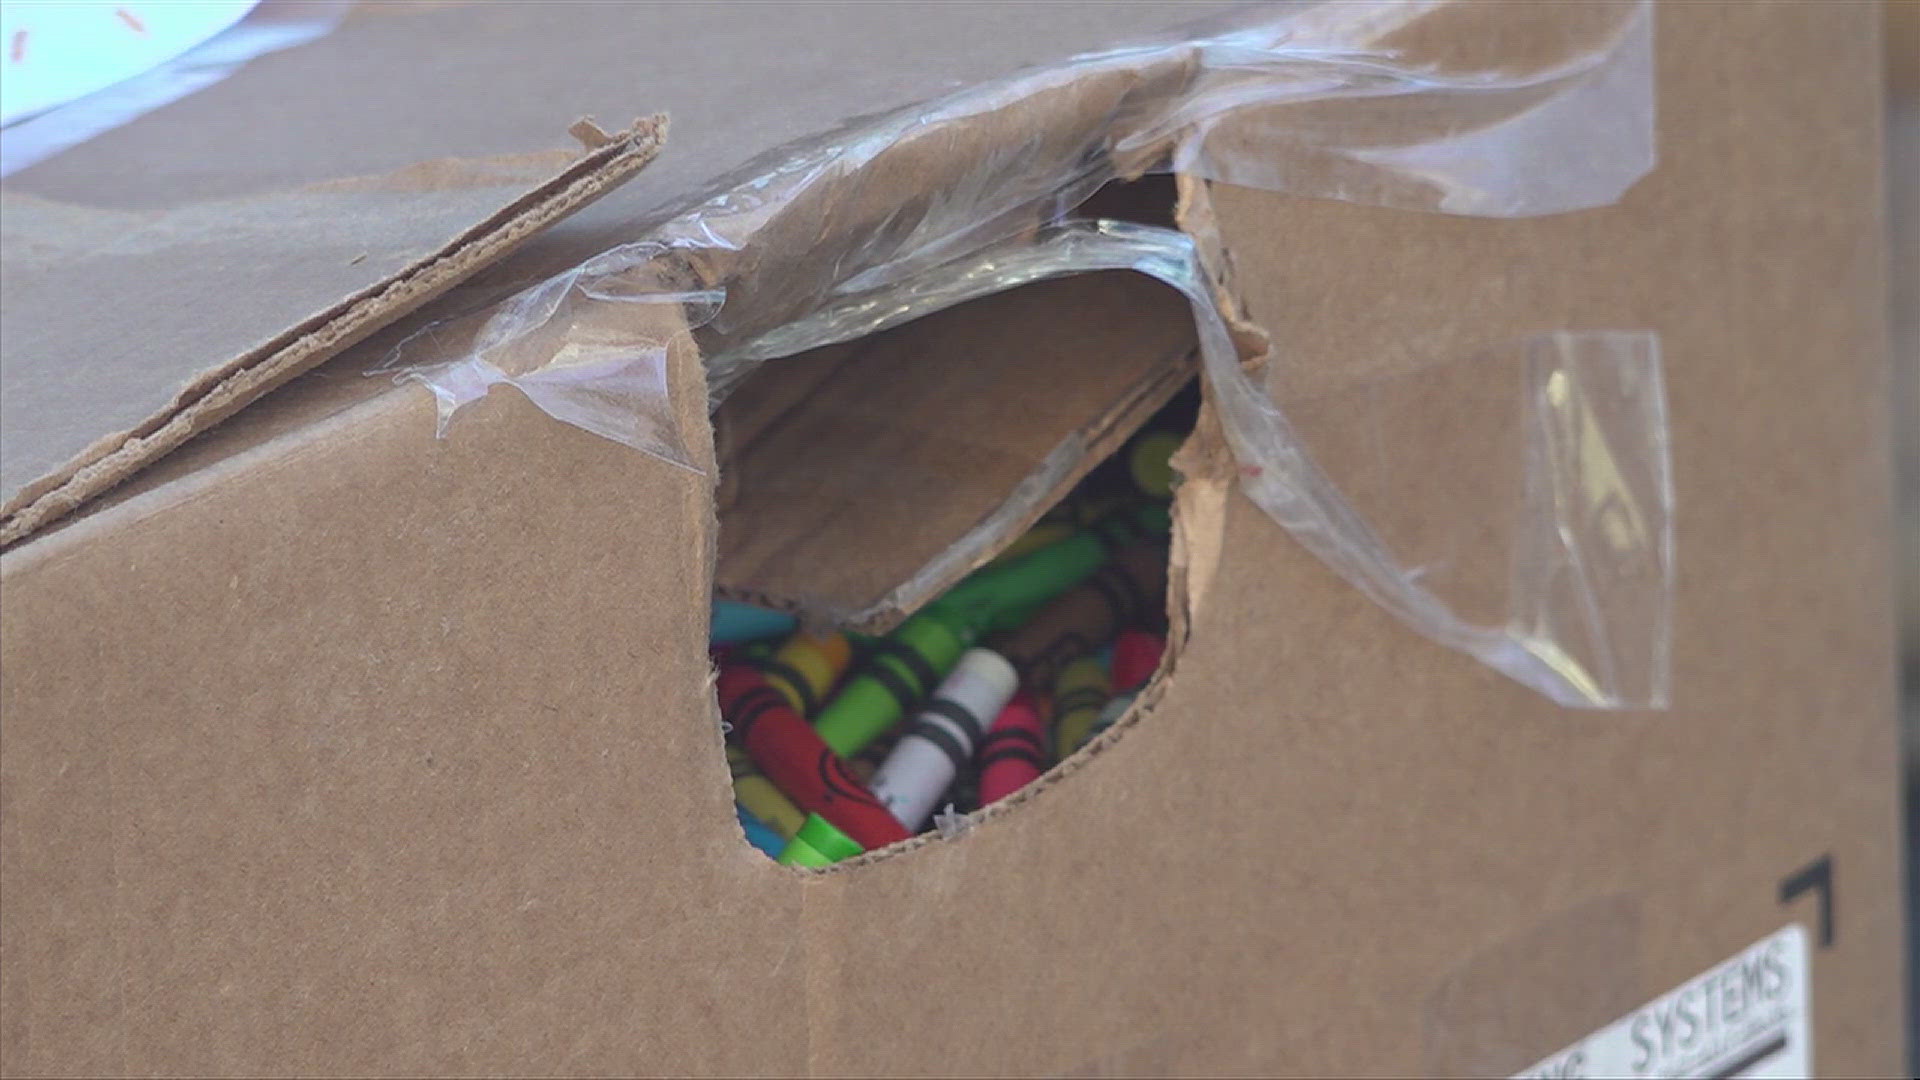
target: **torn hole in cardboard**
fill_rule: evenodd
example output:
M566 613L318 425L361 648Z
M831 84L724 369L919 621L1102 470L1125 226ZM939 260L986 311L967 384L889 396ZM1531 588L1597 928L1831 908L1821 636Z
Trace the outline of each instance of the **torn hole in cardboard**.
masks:
M1088 430L1125 431L1115 423L1073 430L1036 464L1001 454L1024 429L1010 389L1031 368L1055 375L1074 354L1101 354L1100 378L1128 371L1112 358L1134 349L1151 362L1196 351L1241 491L1340 574L1413 626L1568 705L1663 704L1670 576L1670 499L1658 344L1636 332L1551 332L1518 342L1519 378L1497 381L1495 399L1520 401L1516 512L1472 535L1510 573L1506 623L1475 623L1427 585L1428 565L1410 563L1323 467L1315 449L1272 392L1273 362L1249 368L1241 346L1273 337L1231 332L1188 235L1120 221L1068 220L876 292L863 292L706 360L710 387L732 372L732 395L764 376L764 395L749 390L719 426L740 484L722 496L722 521L759 518L756 534L722 529L721 597L768 599L818 625L884 630L844 686L832 686L848 655L816 663L820 703L779 692L738 656L733 679L723 665L719 700L736 740L763 769L793 768L778 785L795 802L845 811L829 862L907 840L941 807L937 800L1028 676L992 650L976 650L1034 613L996 593L1043 601L1023 575L1010 587L982 564L1035 513L1037 490L1057 490L1087 453ZM647 277L564 277L523 295L475 332L485 346L425 379L448 415L498 382L511 382L556 416L685 466L673 402L638 375L659 364L665 345L638 338L622 314L668 305L697 324L725 302L716 289L674 288L683 273L670 258ZM1478 435L1472 409L1437 409L1425 385L1405 395L1365 394L1358 409L1335 409L1334 437L1361 431L1361 458L1404 440L1405 426L1437 416ZM1183 327L1192 341L1128 329L1107 350L1088 350L1087 340L1154 308L1155 300L1112 295L1170 285L1189 317L1144 318L1143 327ZM906 714L914 725L865 785L848 762ZM941 509L973 477L990 477L973 495L1000 501L994 512L941 523ZM1117 518L1074 523L1096 533L1076 572L1088 576L1127 539L1109 535ZM906 750L919 757L913 798L901 803L890 765ZM1026 363L1053 327L1073 327L1048 363ZM754 733L787 731L780 751L753 752ZM931 520L922 545L873 542L874 534L908 536ZM977 682L971 703L942 696L971 677ZM869 577L819 586L841 566ZM772 501L741 497L772 476ZM1123 382L1135 408L1155 397ZM953 436L971 430L994 435L974 445ZM1072 402L1057 385L1034 400Z
M1184 236L1118 222L1068 223L1016 251L988 256L1003 280L1029 283L1072 268L1132 267L1187 289L1209 390L1242 490L1332 567L1416 627L1569 705L1660 704L1664 702L1667 610L1671 602L1671 495L1658 350L1650 335L1627 332L1559 332L1529 337L1463 364L1436 364L1399 379L1365 381L1351 399L1274 394L1271 364L1249 369L1238 347L1262 335L1234 335L1198 280L1197 257ZM1377 524L1340 484L1344 478L1364 500L1375 490L1390 494L1422 467L1433 470L1429 483L1458 488L1438 523L1383 512ZM878 312L858 303L821 313L795 333L813 340L865 326L893 327L902 302ZM977 289L970 266L915 282L915 297L930 306ZM1448 559L1408 560L1436 537ZM899 698L932 694L934 679L925 675ZM969 640L942 645L941 663L951 664ZM1298 424L1281 408L1284 399L1313 418ZM907 818L918 826L935 806L914 805ZM911 617L894 635L924 632ZM891 673L899 681L915 673L903 667ZM957 767L965 752L947 751ZM1476 467L1484 457L1501 467Z
M1251 322L1224 286L1231 255L1202 207L1182 202L1179 230L1068 214L1113 181L1171 167L1189 176L1402 207L1498 218L1607 203L1651 165L1650 33L1644 5L1628 5L1559 27L1552 47L1513 66L1422 53L1421 20L1312 17L1171 47L1078 58L1061 73L971 90L762 159L647 235L535 286L485 314L461 360L400 372L435 391L443 429L457 410L499 385L515 386L552 415L681 467L694 467L660 374L666 344L635 336L619 309L668 305L682 313L704 355L723 471L721 530L715 585L722 600L757 601L806 625L768 656L722 655L717 700L745 757L785 778L789 824L805 802L822 826L808 857L824 865L906 840L939 814L947 835L965 826L939 799L1031 677L991 648L1041 607L1040 579L1070 591L1144 526L1135 510L1074 523L1075 570L988 562L1176 379L1139 379L1124 361L1196 355L1239 490L1342 577L1415 629L1572 708L1664 706L1672 515L1658 349L1648 333L1554 331L1518 344L1519 377L1490 396L1520 394L1518 467L1491 487L1514 495L1428 556L1426 522L1370 518L1319 459L1385 461L1381 448L1427 447L1405 434L1444 416L1423 386L1367 387L1350 409L1273 384L1285 338ZM1118 357L1036 394L1010 392L1036 369L1060 379L1074 356ZM865 779L848 762L908 715L911 729ZM1509 446L1510 413L1499 426L1453 418L1465 441ZM1088 736L1096 751L1153 702L1150 690L1103 719L1114 732ZM1599 131L1621 154L1570 153ZM1296 406L1323 411L1318 437L1290 414ZM1191 337L1171 344L1138 329L1179 326ZM1438 5L1436 19L1471 17L1460 5ZM1296 52L1308 40L1346 46ZM1486 562L1461 570L1461 549Z
M766 623L770 638L721 658L760 665L768 682L794 693L793 710L831 729L833 707L866 672L878 671L894 689L919 675L916 663L895 669L890 658L925 641L914 627L971 584L1066 536L1150 504L1161 523L1141 552L1124 533L1081 570L1086 586L1061 582L1037 609L997 627L970 627L967 638L1013 659L1015 676L998 696L941 698L930 677L911 687L912 701L865 746L835 743L820 760L846 750L847 787L875 783L890 808L900 777L945 756L952 776L904 814L925 837L959 838L983 820L982 805L1013 805L1063 775L1058 764L1138 713L1129 703L1154 699L1170 630L1186 626L1184 598L1165 595L1170 578L1166 510L1174 492L1172 454L1187 440L1201 408L1191 308L1180 292L1131 269L1074 273L1075 264L1057 260L997 291L990 279L934 277L895 307L926 311L914 320L761 364L716 409L719 539L716 641L742 599L796 614L800 630ZM742 740L742 725L727 721L731 762L747 838L785 846L806 815L774 798ZM1095 203L1113 211L1171 220L1171 185L1139 184L1107 189ZM926 731L917 756L907 734L939 723L914 714L930 704L947 717L969 709L975 724ZM860 320L835 316L797 334L838 337ZM1056 689L1075 681L1070 718ZM896 835L884 858L916 846ZM829 642L851 643L828 667ZM723 713L743 711L722 687Z
M1175 287L1192 305L1201 360L1245 494L1353 585L1414 628L1571 708L1663 707L1670 539L1657 347L1648 334L1555 332L1529 343L1527 519L1513 526L1513 586L1505 623L1470 620L1424 583L1430 567L1406 563L1315 461L1288 414L1246 367L1248 342L1216 273L1230 257L1199 214L1185 218L1189 234L1122 222L1061 219L1109 182L1160 170L1295 194L1478 217L1523 217L1609 204L1654 164L1650 12L1645 4L1557 8L1526 19L1532 49L1490 56L1435 47L1484 14L1475 4L1331 5L1270 13L1173 42L1088 56L834 130L742 166L639 239L604 252L500 306L466 359L413 374L439 395L443 419L492 385L517 385L551 414L684 467L687 455L663 426L647 348L569 332L589 306L686 298L718 404L764 361L857 340L966 301L1067 275L1131 269ZM875 628L894 620L916 597L831 613ZM1625 580L1631 599L1616 606L1604 591Z
M786 724L815 768L787 786L817 782L866 807L874 828L851 845L865 850L904 840L900 820L919 827L937 807L916 803L894 816L845 769L845 759L953 676L969 646L1007 629L990 596L940 588L983 561L1036 504L1033 490L1019 490L958 546L944 527L920 548L873 541L872 527L922 524L913 514L856 515L863 497L895 510L932 490L942 494L923 511L936 519L951 486L975 470L1057 489L1065 463L1087 459L1079 428L1031 472L992 457L1021 427L1005 393L1023 365L996 369L1036 331L995 343L991 335L1026 323L1018 304L1037 303L1041 328L1069 291L1163 284L1183 298L1191 321L1148 319L1149 326L1189 326L1241 491L1350 583L1418 629L1570 707L1662 706L1671 586L1671 497L1658 345L1649 333L1553 331L1516 342L1512 380L1496 365L1470 365L1477 387L1493 372L1491 401L1517 401L1517 439L1490 438L1507 427L1477 424L1474 409L1434 408L1434 391L1420 382L1367 388L1354 409L1304 402L1332 419L1317 447L1274 394L1271 363L1249 368L1241 346L1274 339L1231 330L1186 234L1122 221L1069 220L922 273L886 291L859 294L707 360L710 384L783 357L791 366L722 422L730 458L785 480L768 503L723 495L722 517L755 511L778 523L745 542L722 533L721 594L772 599L818 623L888 630L879 670L840 689L817 723L833 732L833 712L854 689L874 701L843 709L886 717L819 744L799 722ZM638 375L658 366L665 346L636 337L619 314L664 304L698 322L725 301L715 290L681 289L670 261L642 288L630 274L611 292L603 278L560 279L522 296L477 331L486 347L423 378L440 399L442 420L498 382L518 386L550 413L685 466L671 401ZM1507 571L1505 621L1475 621L1424 580L1435 567L1413 561L1349 498L1319 455L1356 432L1363 463L1382 447L1423 448L1412 460L1457 477L1460 465L1405 434L1437 418L1468 443L1511 448L1510 514L1463 513L1471 553ZM955 344L961 354L928 369L936 376L988 377L989 394L914 378L909 357L931 354L934 342ZM990 721L977 715L935 745L957 773ZM1080 324L1062 358L1126 313L1152 309L1140 298ZM722 676L720 706L730 712L753 694L777 710L777 693ZM870 574L831 600L807 579L850 565ZM944 439L972 428L999 433L976 450ZM844 554L906 551L904 562L873 576L883 557L845 559ZM973 608L943 623L934 610L963 593ZM933 483L892 483L919 463ZM975 711L997 713L1006 702L984 693ZM942 422L971 403L976 410L964 424ZM852 393L833 390L850 370ZM1004 670L987 682L1017 684ZM1100 302L1082 295L1063 309ZM836 538L807 550L808 537Z
M987 552L983 568L943 587L887 635L805 628L719 648L719 699L743 830L770 855L803 844L815 813L853 842L826 862L872 851L862 862L902 854L927 837L958 839L985 820L992 808L1013 807L1066 775L1062 761L1078 762L1107 745L1158 696L1187 621L1183 574L1172 548L1183 548L1194 523L1168 519L1170 502L1186 497L1171 463L1203 408L1191 365L1175 358L1164 365L1182 378L1169 400L1116 435L1114 451L1096 461L1073 439L1080 482L1043 499L1038 484L1017 483L983 530L965 530L955 547ZM862 545L858 529L840 533L841 558L863 565L884 561L896 514L915 522L912 507L881 495L864 506L877 544ZM768 526L780 520L759 503L783 499L757 492L749 474L722 504L719 533L724 568L730 528L750 522ZM1036 521L1025 532L1000 529L1013 510ZM791 548L807 539L768 537L774 549ZM831 455L807 464L831 471ZM870 715L875 704L891 706L884 718ZM813 397L787 406L805 412ZM891 816L873 828L876 809Z

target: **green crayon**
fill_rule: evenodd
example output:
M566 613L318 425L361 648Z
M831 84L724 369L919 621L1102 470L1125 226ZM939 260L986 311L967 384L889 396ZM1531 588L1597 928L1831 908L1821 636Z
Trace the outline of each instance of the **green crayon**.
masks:
M810 813L799 829L781 851L776 860L780 865L818 867L827 866L863 853L864 848L817 813Z
M827 746L844 759L857 753L935 689L964 651L984 636L1019 626L1040 606L1086 579L1104 562L1112 549L1140 536L1167 532L1171 522L1165 507L1149 504L1109 514L1088 528L1019 559L978 570L885 637L869 646L867 659L813 722Z
M850 757L893 725L906 710L932 691L976 636L931 607L913 616L890 634L868 645L867 659L817 717L813 725L825 743L841 758Z
M1080 532L1009 563L988 567L969 576L928 607L973 630L976 635L999 633L1021 624L1041 605L1083 581L1097 569L1115 547L1139 536L1164 534L1171 524L1166 507L1149 503L1110 514Z

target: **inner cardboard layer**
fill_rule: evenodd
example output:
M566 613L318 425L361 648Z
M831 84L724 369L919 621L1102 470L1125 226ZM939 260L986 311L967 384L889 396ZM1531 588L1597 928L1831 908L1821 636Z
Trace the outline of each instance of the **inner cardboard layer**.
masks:
M1174 291L1142 275L1115 271L1051 280L975 300L875 335L768 362L725 401L714 419L720 466L717 594L799 614L808 624L885 632L1013 541L1170 398L1195 372L1194 332L1185 300Z

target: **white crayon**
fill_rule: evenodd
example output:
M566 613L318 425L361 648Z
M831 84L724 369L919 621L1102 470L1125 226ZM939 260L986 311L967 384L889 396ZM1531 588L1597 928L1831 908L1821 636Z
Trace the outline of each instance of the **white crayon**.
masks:
M1018 688L1018 675L1010 662L992 650L973 648L966 651L868 782L872 794L909 830L917 831L923 826L942 793L949 787L962 763L970 759L983 734Z

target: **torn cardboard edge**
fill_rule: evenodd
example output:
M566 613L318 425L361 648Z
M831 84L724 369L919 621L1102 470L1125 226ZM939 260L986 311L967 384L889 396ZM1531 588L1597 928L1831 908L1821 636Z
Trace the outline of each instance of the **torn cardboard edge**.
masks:
M838 874L894 858L937 842L956 841L989 821L1013 813L1062 784L1148 719L1169 691L1204 600L1219 570L1226 529L1226 517L1239 467L1226 438L1210 379L1199 379L1202 400L1194 428L1173 456L1172 463L1178 479L1173 494L1166 604L1168 623L1165 651L1157 668L1129 707L1108 728L1016 792L963 816L935 816L935 826L901 842L828 866L804 871L810 875ZM1247 315L1230 283L1231 257L1218 231L1206 193L1206 181L1187 174L1175 174L1178 196L1174 211L1176 227L1191 238L1200 252L1209 288L1225 321L1243 366L1252 373L1263 370L1271 354L1271 334Z
M1225 536L1227 506L1234 491L1235 465L1205 378L1200 380L1202 399L1195 427L1172 457L1178 480L1173 489L1168 574L1165 602L1168 619L1165 650L1157 667L1129 707L1109 727L1015 792L961 816L937 812L930 827L906 839L822 868L792 868L802 876L838 874L897 858L937 842L958 841L987 822L1013 813L1065 782L1152 714L1167 694L1175 678L1202 601L1218 567Z
M1204 600L1218 570L1225 539L1227 508L1234 494L1237 465L1223 431L1209 382L1200 378L1201 402L1195 425L1171 459L1177 479L1173 490L1167 587L1164 601L1168 618L1165 649L1160 662L1131 705L1109 727L1012 794L960 816L937 812L930 827L907 839L827 866L787 868L803 877L841 874L907 855L934 843L959 841L989 821L1010 815L1064 783L1149 718L1169 692ZM712 717L720 720L717 705Z
M173 403L134 429L103 437L61 469L25 485L0 511L0 550L28 538L281 385L448 291L455 285L507 255L537 233L587 205L634 176L657 155L666 138L668 118L658 115L638 120L627 131L610 136L589 120L579 121L569 130L588 149L576 162L402 271L357 293L258 348L208 370L182 390Z

